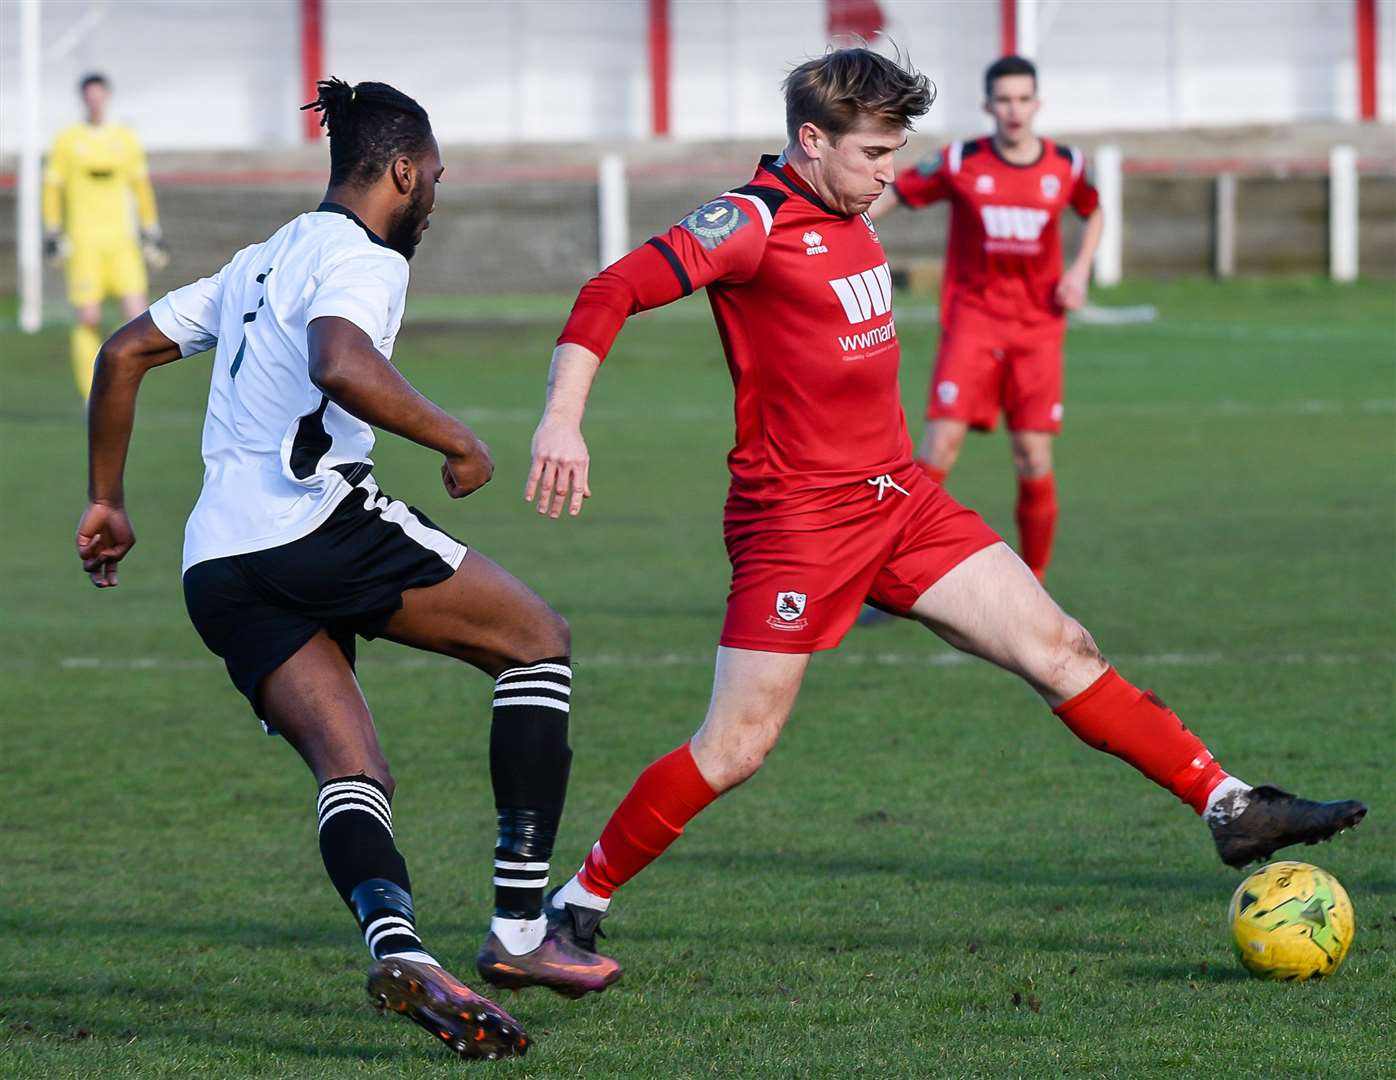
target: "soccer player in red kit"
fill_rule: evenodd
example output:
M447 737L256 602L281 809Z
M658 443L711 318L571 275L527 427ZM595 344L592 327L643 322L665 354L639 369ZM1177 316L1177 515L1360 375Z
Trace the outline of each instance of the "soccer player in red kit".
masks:
M553 355L545 413L534 435L526 496L552 517L579 512L588 491L589 454L580 428L586 400L602 359L628 316L706 287L736 390L736 436L724 525L733 574L708 713L696 735L646 768L609 820L578 874L547 897L550 928L594 952L596 928L615 890L661 854L698 812L759 769L790 713L812 652L835 648L867 599L925 625L951 643L1022 676L1079 738L1123 759L1207 818L1223 860L1237 867L1294 842L1325 839L1363 816L1361 802L1313 803L1269 787L1251 787L1224 772L1201 742L1156 695L1133 687L1104 660L1086 629L1059 609L1031 572L974 512L959 505L915 464L898 390L898 346L887 261L867 210L893 178L892 161L910 126L932 103L927 79L865 48L836 50L796 67L785 81L788 143L782 155L763 158L750 182L713 199L591 280L581 291ZM482 976L521 985L481 959Z
M1086 299L1091 262L1104 224L1097 194L1086 176L1081 151L1035 135L1032 122L1039 107L1035 65L1019 56L1006 56L989 67L985 75L985 110L995 119L992 137L949 144L937 157L901 174L868 211L875 220L898 205L919 208L947 199L952 205L941 305L942 336L929 394L926 431L917 456L929 476L942 483L955 463L968 429L991 431L1005 412L1018 479L1016 513L1021 557L1041 580L1049 563L1058 513L1052 461L1052 439L1062 429L1063 349L1067 311L1080 307ZM1077 256L1064 273L1058 217L1068 206L1087 221Z

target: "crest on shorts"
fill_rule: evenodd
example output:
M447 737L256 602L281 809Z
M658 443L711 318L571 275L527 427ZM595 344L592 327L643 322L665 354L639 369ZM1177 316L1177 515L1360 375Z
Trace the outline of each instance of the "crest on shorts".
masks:
M690 232L706 250L713 250L731 236L750 219L732 200L721 198L712 201L695 210L680 223L681 227Z
M807 593L782 591L777 593L775 603L775 610L778 617L786 622L794 622L800 619L804 613L807 601Z
M956 383L949 381L942 381L937 386L937 395L943 405L952 405L958 397L959 388Z
M1056 175L1048 173L1041 176L1040 181L1040 187L1043 197L1049 199L1055 199L1060 192L1061 188L1061 184L1060 180Z

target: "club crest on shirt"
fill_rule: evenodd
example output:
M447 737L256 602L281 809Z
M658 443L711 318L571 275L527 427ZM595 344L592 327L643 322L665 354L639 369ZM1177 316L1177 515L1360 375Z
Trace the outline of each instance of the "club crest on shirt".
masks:
M975 192L981 194L992 194L995 190L994 177L990 174L981 174L976 177L975 184Z
M775 604L775 618L767 618L767 624L774 629L786 631L796 631L804 628L808 622L803 616L806 608L807 594L793 591L781 591L776 593Z
M695 210L680 223L681 227L690 232L706 250L713 250L731 236L749 220L744 211L729 199L716 199Z
M1049 199L1055 199L1060 192L1061 188L1061 181L1056 175L1048 173L1041 176L1040 181L1040 187L1043 197Z

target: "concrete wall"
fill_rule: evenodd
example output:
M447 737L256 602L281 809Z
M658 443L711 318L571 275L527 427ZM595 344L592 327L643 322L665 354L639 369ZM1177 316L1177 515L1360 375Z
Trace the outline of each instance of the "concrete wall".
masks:
M300 133L298 0L259 0L234 4L197 0L48 0L40 6L43 47L41 128L47 140L61 127L82 118L77 83L84 74L100 70L113 81L113 119L134 124L149 148L247 147L289 144ZM13 0L0 0L0 152L14 152L18 137L18 4Z
M596 184L584 175L522 181L486 177L443 186L431 229L412 264L413 292L425 295L573 292L596 269L598 241ZM152 285L154 294L210 272L246 243L270 234L290 217L315 205L323 187L310 182L251 186L156 186L173 259ZM1202 275L1211 273L1213 178L1205 175L1125 176L1124 270L1131 277ZM1327 185L1320 176L1243 175L1238 185L1237 266L1240 273L1324 274L1327 269ZM658 173L631 180L631 244L665 229L712 194L746 179L747 171L736 166L727 175ZM1396 277L1396 174L1363 176L1360 186L1360 261L1363 276ZM943 255L948 212L943 206L916 213L898 212L879 229L894 268L901 270ZM0 190L0 293L15 288L13 190ZM59 273L49 270L45 287L47 301L59 311L64 293ZM1078 226L1070 213L1064 222L1067 251L1074 251Z
M646 0L396 0L325 0L325 69L354 80L377 79L397 84L426 104L444 142L460 143L589 141L646 137L650 118ZM1057 132L1354 118L1357 104L1352 0L1059 0L1041 3L1042 124ZM115 80L115 117L135 125L152 149L253 148L293 145L301 136L298 0L44 0L43 129L47 136L80 114L74 84L85 71L104 70ZM778 85L792 64L826 47L826 0L672 0L672 132L678 139L777 137L784 126ZM881 0L889 34L937 84L940 98L919 129L928 133L983 130L981 71L1000 49L998 0ZM18 64L16 0L0 0L0 153L15 150ZM1379 96L1383 118L1396 121L1396 0L1378 0L1381 74Z

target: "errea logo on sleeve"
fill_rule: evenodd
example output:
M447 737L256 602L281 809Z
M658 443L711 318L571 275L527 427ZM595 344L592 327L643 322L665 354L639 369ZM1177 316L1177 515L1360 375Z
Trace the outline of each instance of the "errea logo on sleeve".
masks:
M886 262L879 266L845 278L832 279L828 282L840 301L850 324L858 325L876 316L882 316L890 313L892 292L890 269Z
M829 249L823 242L823 238L821 234L815 231L808 231L803 235L802 240L806 246L806 256L812 256L827 253Z

